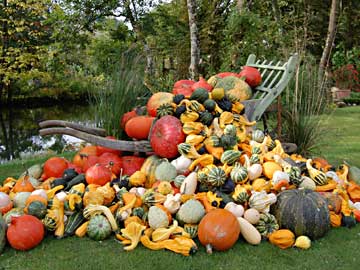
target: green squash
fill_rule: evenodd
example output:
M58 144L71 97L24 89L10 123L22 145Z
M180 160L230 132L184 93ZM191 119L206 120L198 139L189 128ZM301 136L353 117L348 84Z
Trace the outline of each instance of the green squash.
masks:
M231 171L230 176L234 183L237 184L245 183L247 181L248 177L248 173L247 168L241 165L241 163L235 163L235 165L233 169Z
M183 227L186 232L189 233L190 237L193 239L197 237L198 231L198 224L184 224L184 226Z
M96 215L91 217L87 227L87 235L92 239L96 241L100 241L104 240L110 236L112 231L111 225L110 224L106 217L102 215Z
M317 239L325 235L330 230L330 216L326 200L320 195L318 193L308 189L301 190L297 189L293 190L288 190L281 192L278 196L276 204L273 205L272 211L278 221L280 228L289 229L297 236L305 235L312 239Z
M203 104L206 110L210 112L213 112L216 106L216 102L215 101L211 99L207 99Z
M199 121L203 124L207 126L210 126L212 123L214 118L212 114L208 111L204 111L200 113L200 116Z
M225 91L226 96L233 102L240 101L242 101L250 99L252 95L252 91L250 86L243 80L237 77L233 76L228 76L218 80L214 88L223 88Z
M64 237L68 236L72 236L75 232L78 227L79 227L84 223L85 219L83 215L82 211L78 211L73 213L69 216L67 221L66 224L64 232Z
M223 164L226 164L231 165L237 161L238 161L241 155L241 152L237 150L227 150L225 151L224 151L220 159Z
M204 103L209 97L209 93L206 89L202 88L197 88L192 94L190 97L190 100L196 100L200 102L200 103Z
M218 167L215 167L210 169L207 179L207 183L212 186L217 187L218 187L222 186L225 182L226 178L226 174L224 170L222 168Z
M4 218L3 219L2 215L0 211L0 253L1 255L4 248L6 241L6 224Z
M43 203L39 201L32 201L27 207L27 211L29 215L32 215L40 219L43 219L47 213L47 206Z

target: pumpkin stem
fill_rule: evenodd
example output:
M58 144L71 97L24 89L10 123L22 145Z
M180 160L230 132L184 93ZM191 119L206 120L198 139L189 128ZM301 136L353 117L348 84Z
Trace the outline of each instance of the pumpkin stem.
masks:
M206 251L208 254L212 254L212 248L211 244L207 244L206 247Z

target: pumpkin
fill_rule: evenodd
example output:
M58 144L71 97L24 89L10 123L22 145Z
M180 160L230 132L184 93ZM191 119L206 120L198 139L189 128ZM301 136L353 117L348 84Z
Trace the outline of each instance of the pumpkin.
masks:
M45 233L44 226L41 221L37 218L33 216L29 215L24 215L17 217L13 216L7 230L7 238L10 245L13 249L25 251L31 249L40 244L44 237Z
M257 229L248 221L245 218L239 217L237 219L239 223L240 226L241 234L245 240L249 243L253 245L257 245L261 243L261 235Z
M43 203L40 201L32 201L24 210L24 212L28 214L36 217L39 219L43 219L47 213L47 206Z
M93 156L91 155L97 156L98 154L97 150L97 146L93 145L88 145L86 146L79 151L79 154L90 156Z
M156 206L151 206L149 209L148 214L148 218L149 226L154 229L161 228L167 228L170 223L169 217L167 211L166 209L165 211L165 207L159 207L158 205Z
M85 174L85 178L87 183L90 184L94 184L102 186L111 181L112 176L111 169L110 169L106 166L100 164L96 164L88 169Z
M294 233L287 229L280 229L270 234L269 238L269 242L272 244L277 246L282 249L285 249L293 246L295 242L295 237Z
M176 158L179 154L177 145L185 141L185 135L182 130L182 125L179 119L173 116L168 116L163 117L155 122L151 131L150 136L150 143L155 153L161 157L170 158Z
M196 91L196 89L201 88L206 89L210 93L213 88L213 86L208 83L202 76L201 78L200 76L199 81L198 81L191 85L191 89L194 91Z
M176 82L175 83L173 87L172 93L175 95L177 95L181 94L185 96L185 97L189 97L192 94L193 90L191 86L195 83L195 81L189 80L180 80Z
M0 214L4 214L3 215L9 211L13 208L13 203L9 196L5 193L4 192L0 192Z
M313 239L317 239L325 235L330 228L330 217L328 207L326 201L318 193L308 189L300 190L287 190L280 193L277 200L276 204L274 205L273 212L279 224L280 228L288 229L295 233L296 236L305 235Z
M137 111L137 109L134 109L130 111L125 113L121 116L120 123L120 125L121 129L125 129L125 126L126 124L130 119L139 115Z
M205 213L205 209L203 205L198 200L194 199L190 199L180 206L180 208L178 211L176 216L178 221L181 223L188 223L195 224L199 223L202 218L204 217Z
M1 255L3 250L6 243L6 224L4 219L0 211L0 255Z
M243 77L245 78L245 82L249 84L250 87L254 88L259 85L260 85L262 80L261 75L258 69L254 67L247 66L243 66L243 67L239 74L238 75L239 77Z
M105 216L98 214L100 215L95 215L91 217L89 222L87 226L87 235L92 239L96 241L100 241L104 240L110 236L112 231L112 228L109 221L108 220Z
M151 127L155 118L156 117L146 116L137 116L132 118L126 123L125 127L125 131L128 136L135 139L140 140L145 140L148 138Z
M122 175L128 175L130 176L137 171L141 169L143 164L145 160L145 158L136 156L122 156L121 158L120 156L121 163L120 161L120 166L122 170Z
M209 97L209 92L204 88L197 88L191 95L189 99L191 100L195 100L201 103L204 103ZM191 109L190 107L189 109Z
M208 212L201 220L198 227L198 237L201 244L206 247L207 253L212 253L212 249L220 251L224 251L230 249L236 242L239 236L240 231L240 227L239 223L237 219L232 213L227 210L223 209L215 209Z
M218 81L214 87L215 88L223 88L225 91L226 96L233 102L238 101L242 101L250 99L252 95L252 91L249 85L243 80L237 77L233 76L228 76L219 80Z
M120 156L122 152L120 150L109 148L102 146L96 146L96 151L98 156L100 156L105 153L112 153L118 156ZM111 140L115 140L117 139L113 136L107 136L104 138Z
M98 163L102 165L107 166L110 168L112 173L118 176L120 174L122 162L121 158L117 155L113 153L107 152L106 152L99 156Z
M157 109L160 105L168 103L171 103L173 100L174 95L172 93L164 92L158 92L154 94L149 98L149 99L146 106L147 107L147 111L149 115L149 116L156 117Z
M68 163L64 158L56 157L50 157L44 164L43 169L43 173L41 177L44 180L50 177L54 177L59 178L63 175L63 173L68 167Z
M91 167L98 163L99 158L98 156L90 155L91 156L84 155L86 156L82 156L82 171L85 172Z

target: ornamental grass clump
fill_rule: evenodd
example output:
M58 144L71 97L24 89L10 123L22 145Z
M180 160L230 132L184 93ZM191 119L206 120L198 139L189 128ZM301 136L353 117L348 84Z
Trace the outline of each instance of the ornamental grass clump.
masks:
M123 131L120 127L120 121L121 117L124 113L129 111L138 105L143 105L146 99L141 99L149 92L143 83L144 79L144 64L142 61L144 58L132 51L129 51L122 54L116 67L108 78L102 89L92 94L92 106L94 109L95 120L96 126L104 128L108 133L110 135L120 138L125 135Z
M314 64L313 66L309 60L297 68L295 78L290 82L286 92L285 102L283 115L284 119L284 124L283 128L285 141L296 143L298 148L297 153L304 155L308 155L319 150L322 136L326 131L318 117L329 110L328 104L329 104L328 94L326 83L323 81L319 83L317 71Z

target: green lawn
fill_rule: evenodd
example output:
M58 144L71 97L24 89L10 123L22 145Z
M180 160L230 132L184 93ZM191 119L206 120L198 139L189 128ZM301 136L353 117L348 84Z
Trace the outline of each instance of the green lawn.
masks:
M19 252L7 247L0 257L0 270L7 269L78 269L188 269L274 269L278 268L285 269L357 269L360 261L357 251L360 247L360 224L355 227L351 229L343 228L332 229L324 238L313 242L311 249L305 251L293 248L286 250L282 250L266 242L257 247L245 243L241 238L231 250L224 252L216 252L211 255L206 254L204 248L199 245L199 251L191 257L186 257L167 251L150 251L139 245L134 251L128 252L123 251L120 243L116 241L114 237L102 242L96 242L87 238L81 239L74 237L58 240L48 236L39 246L28 252ZM324 123L330 130L323 139L324 145L322 149L322 155L334 164L339 164L342 160L346 160L360 167L360 107L354 107L338 109L329 117L324 117ZM23 171L21 162L14 161L8 164L0 166L0 181L11 175L16 176ZM47 156L39 160L34 159L25 161L25 167L46 160ZM64 157L71 157L72 153L67 153Z

